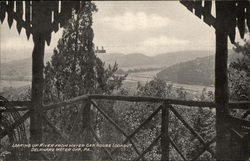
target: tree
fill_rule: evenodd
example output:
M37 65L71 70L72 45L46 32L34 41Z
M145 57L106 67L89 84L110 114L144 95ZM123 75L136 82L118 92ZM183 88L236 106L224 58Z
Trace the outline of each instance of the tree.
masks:
M62 37L59 41L57 47L54 51L51 62L48 62L45 68L45 81L46 87L44 92L46 101L52 101L63 100L89 93L111 93L115 89L119 88L124 77L120 76L116 76L114 73L119 69L117 64L111 67L105 68L105 64L95 55L94 50L94 46L93 41L94 33L92 27L93 20L92 19L92 14L97 11L96 5L93 3L85 0L82 9L79 14L73 12L72 17L68 24L68 26L64 29Z
M57 48L55 48L51 61L46 64L45 71L45 86L44 95L45 103L57 102L75 97L80 95L96 93L101 94L110 94L115 90L120 88L125 77L126 76L118 76L114 74L118 69L118 65L116 64L112 66L105 67L105 64L94 54L94 42L93 44L94 33L92 26L93 21L92 14L97 11L97 6L92 2L84 0L78 14L76 11L72 11L72 16L63 32L62 38L58 42ZM79 113L82 119L87 116L82 115L80 105L72 105L69 107L63 107L50 111L47 113L50 120L67 135L73 134L71 142L79 143L84 131L82 121L77 120ZM44 136L46 141L55 143L59 141L58 137L54 137L52 130L45 126L44 129L48 134ZM91 111L92 115L94 115L94 111Z
M239 58L234 62L231 63L229 67L229 75L231 94L231 99L241 101L245 100L250 100L250 40L245 39L243 45L241 45L238 43L235 44L234 51L239 54Z

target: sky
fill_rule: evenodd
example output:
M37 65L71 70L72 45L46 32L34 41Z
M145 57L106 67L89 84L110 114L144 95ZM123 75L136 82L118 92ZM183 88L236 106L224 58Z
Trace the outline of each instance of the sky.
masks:
M137 53L141 53L149 56L153 56L164 53L187 50L207 50L214 51L215 47L215 32L214 28L210 27L188 10L181 4L177 1L98 1L93 2L97 5L98 12L94 13L93 20L94 21L93 26L95 36L94 39L95 46L103 46L108 53L121 53L126 54ZM23 58L30 58L31 56L33 46L32 37L27 41L24 28L19 36L16 27L15 22L10 30L6 20L4 23L0 25L0 44L1 62L6 62ZM57 44L58 39L62 36L62 28L56 33L52 34L51 46L46 46L46 54L52 53Z

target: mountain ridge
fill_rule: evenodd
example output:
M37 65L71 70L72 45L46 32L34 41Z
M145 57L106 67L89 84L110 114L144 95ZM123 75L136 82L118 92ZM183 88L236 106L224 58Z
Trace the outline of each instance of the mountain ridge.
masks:
M203 58L197 58L193 60L188 61L175 64L164 69L158 73L157 72L156 77L162 80L164 80L178 83L182 84L199 85L211 86L214 84L215 74L214 75L215 67L215 55L210 55L212 56L201 57ZM231 50L229 50L228 63L232 62L236 60L236 59L240 57L240 54L237 54Z
M196 51L191 50L189 51L185 51L171 52L159 54L151 57L140 53L127 54L123 54L109 53L110 57L104 54L102 55L98 55L99 58L108 64L114 64L115 62L118 63L119 67L123 69L145 68L152 68L166 67L177 63L186 61L194 59L198 57L202 57L210 55L212 55L214 52L206 50L202 50ZM111 55L113 57L110 59Z
M179 52L171 52L163 54L160 54L152 57L145 55L141 53L137 53L127 54L119 53L97 54L97 55L101 60L105 62L106 65L111 64L112 66L115 62L118 64L119 68L127 70L128 69L148 68L163 67L167 67L177 63L183 62L194 59L198 57L201 57L214 54L210 51L181 51ZM1 64L1 79L13 79L11 78L18 79L16 78L21 79L31 78L31 70L32 65L31 58L28 58L24 59L16 60ZM51 53L47 53L46 55L45 53L45 63L51 59Z

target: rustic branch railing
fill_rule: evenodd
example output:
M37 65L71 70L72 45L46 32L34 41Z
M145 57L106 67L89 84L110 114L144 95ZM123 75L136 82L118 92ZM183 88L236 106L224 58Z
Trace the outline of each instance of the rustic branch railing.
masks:
M215 142L215 137L209 141L207 141L203 138L194 129L181 115L172 105L181 105L180 108L183 108L183 106L196 107L204 108L202 107L216 108L215 103L211 102L207 102L187 101L170 99L151 97L122 96L93 95L84 95L58 103L44 105L41 111L41 117L46 124L51 128L53 132L59 136L64 141L69 143L71 135L67 136L54 125L53 124L46 115L46 112L50 110L60 108L68 105L81 104L85 103L89 104L99 112L101 113L103 117L121 133L126 139L121 143L125 144L129 141L137 155L137 157L133 160L139 160L144 157L146 153L152 149L160 139L161 153L161 160L169 160L170 145L176 150L183 160L187 160L187 158L181 151L176 143L171 138L169 134L169 114L170 112L190 131L193 136L198 139L203 146L196 154L191 160L197 160L206 150L213 156L215 155L213 150L209 147ZM149 115L134 131L129 134L112 119L95 100L108 100L117 101L136 102L157 103L161 105ZM133 140L136 134L148 123L155 117L160 113L161 111L161 132L157 135L149 146L141 152L137 147L136 144ZM12 108L6 109L1 108L0 113L18 111L27 111L21 118L14 123L7 129L1 132L0 137L2 138L12 131L30 117L32 112L39 112L34 110L31 106L31 102L27 101L13 101L11 102L4 101L0 102L0 106L3 107L13 106ZM229 104L230 108L235 109L241 109L250 110L250 102L242 102L238 103L234 102ZM250 127L250 122L242 119L236 118L231 117L230 119L237 124L244 126ZM89 123L86 128L89 130L95 140L100 144L103 142L101 140L95 132L91 124ZM113 160L113 156L117 151L117 149L111 151L107 148L103 148L103 150L107 155L109 159ZM63 155L58 156L57 159L60 160ZM13 107L15 106L27 106L25 107ZM75 126L74 124L71 130L74 130ZM82 109L80 113L84 112ZM85 125L87 120L82 120L85 121Z
M79 102L80 101L82 101L90 99L97 99L114 100L118 101L139 102L154 102L154 103L167 101L170 104L180 105L187 106L204 107L215 108L216 104L213 102L198 101L170 99L155 97L148 97L128 96L107 95L102 95L93 94L89 95L84 95L76 97L72 99L57 103L53 103L48 105L44 105L42 110L44 111L49 110L55 108L57 108L71 104L75 104ZM230 102L229 104L229 108L234 109L239 109L250 110L250 102L248 101L241 101L239 102ZM32 105L30 101L15 101L1 102L0 100L0 106L25 106L29 107Z

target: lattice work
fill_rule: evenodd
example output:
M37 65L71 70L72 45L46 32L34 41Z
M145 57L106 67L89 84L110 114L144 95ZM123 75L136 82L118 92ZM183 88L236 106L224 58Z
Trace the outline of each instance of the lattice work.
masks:
M241 38L244 38L244 36L246 29L246 25L250 30L250 2L247 0L224 1L222 2L215 2L214 1L215 5L212 5L212 1L210 0L180 0L180 3L184 5L188 10L192 12L198 17L201 19L203 16L203 21L210 26L213 26L216 30L217 26L216 17L212 15L212 6L216 7L216 3L222 3L224 9L224 13L225 17L224 18L224 22L227 26L226 31L232 43L234 43L235 39L235 35L236 31L235 32L236 27L238 28Z
M15 20L17 24L16 27L19 35L23 27L25 29L27 38L29 39L30 35L36 32L40 32L46 35L46 41L49 46L51 39L51 34L53 31L56 32L58 31L59 27L63 27L66 23L67 20L71 18L72 13L72 9L74 9L78 12L81 2L79 1L38 1L40 2L34 1L0 1L0 20L2 24L6 18L10 28L11 28L14 20ZM33 19L35 16L41 19ZM35 27L39 21L39 27Z
M11 148L12 145L16 143L21 143L25 144L28 143L27 132L25 126L29 123L24 121L29 117L27 117L27 113L23 112L14 111L10 112L3 112L8 110L10 111L17 107L9 106L0 106L1 108L0 115L1 113L0 120L0 141L1 139L0 146L0 153L7 151L14 154L6 156L6 158L14 160L22 160L27 159L28 154L27 150L24 149L20 151L20 150L15 149ZM1 96L0 97L0 102L8 102L8 100Z

